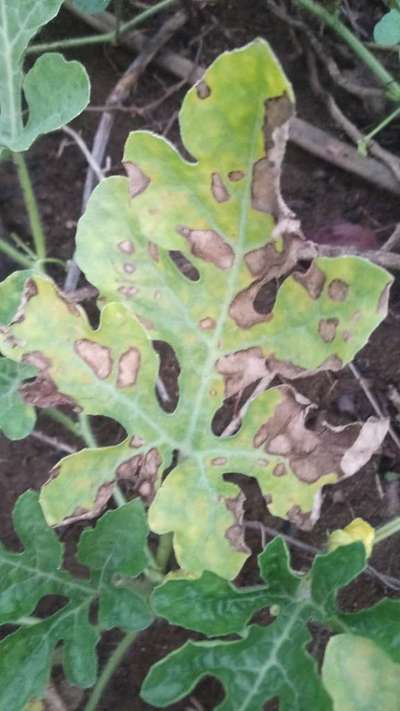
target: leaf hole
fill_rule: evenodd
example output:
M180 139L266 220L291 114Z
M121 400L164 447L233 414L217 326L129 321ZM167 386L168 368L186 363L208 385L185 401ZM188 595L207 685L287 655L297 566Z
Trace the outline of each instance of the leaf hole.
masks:
M195 282L200 280L200 274L196 267L184 256L182 252L174 250L170 250L169 253L170 258L183 276L190 281Z
M65 607L69 601L67 597L62 595L54 594L50 594L42 597L32 614L32 616L37 617L44 619L50 615L52 615L59 611Z
M260 314L270 314L274 307L278 291L280 284L280 280L276 280L270 281L262 285L255 297L253 304L255 311Z
M174 350L167 342L155 340L153 343L153 348L159 357L159 369L158 378L156 386L156 393L157 399L162 409L166 412L171 413L175 411L179 400L179 386L178 382L180 373L180 366Z

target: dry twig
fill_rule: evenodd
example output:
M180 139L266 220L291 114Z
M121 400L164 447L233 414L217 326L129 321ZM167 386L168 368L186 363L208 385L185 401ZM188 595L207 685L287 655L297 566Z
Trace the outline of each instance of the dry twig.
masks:
M44 443L59 451L65 452L71 454L77 452L78 448L70 445L64 442L59 439L45 434L39 431L33 431L30 436L31 436L39 441Z
M68 126L64 126L61 130L72 138L79 148L83 154L91 169L96 176L98 181L101 181L105 176L99 165L93 156L82 137L75 130Z
M374 410L374 411L379 418L383 419L384 415L376 398L365 379L363 377L354 363L350 363L348 367L351 371L353 375L356 379L364 393ZM400 450L400 439L395 431L391 425L389 425L388 433L395 444Z

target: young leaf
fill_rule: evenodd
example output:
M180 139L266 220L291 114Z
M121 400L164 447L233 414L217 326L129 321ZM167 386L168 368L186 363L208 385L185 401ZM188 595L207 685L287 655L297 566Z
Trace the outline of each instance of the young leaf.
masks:
M374 26L374 41L385 46L389 46L394 45L400 42L400 13L399 9L393 9L383 15L380 21Z
M395 663L373 642L368 639L351 634L340 634L331 639L328 643L322 669L322 676L324 684L333 700L333 711L375 711L378 707L382 711L394 711L399 707L400 685L400 665Z
M88 105L90 86L85 68L78 61L67 61L58 53L47 53L40 56L25 76L23 70L24 54L29 42L39 29L57 14L62 4L62 0L33 0L28 3L24 0L0 0L0 55L2 67L2 73L0 81L0 147L16 151L24 151L29 148L38 135L58 129L79 114ZM22 107L24 97L28 107L28 118L24 123Z
M14 440L21 439L29 435L32 431L35 425L36 419L35 409L24 401L19 391L19 389L25 379L32 378L37 374L37 370L31 366L15 362L7 358L0 358L0 429L7 438Z
M35 365L41 372L36 384L24 389L25 401L38 405L70 403L90 414L107 415L125 427L127 439L118 446L81 452L61 460L40 497L49 524L78 517L92 517L102 509L117 479L130 478L141 496L152 503L148 520L155 533L174 532L174 550L181 567L199 576L205 569L233 579L248 555L242 531L243 495L237 485L225 480L224 474L238 472L255 477L273 513L308 527L318 518L321 486L355 473L379 446L387 430L387 422L372 420L338 429L321 422L312 429L306 424L312 404L288 385L268 390L243 406L250 388L262 390L278 375L291 379L323 369L337 369L351 360L386 314L389 274L359 257L316 260L307 271L292 272L302 240L298 224L279 193L280 167L293 108L293 92L268 44L260 40L220 56L186 97L180 114L182 138L193 160L185 161L167 141L143 130L130 135L124 152L128 176L105 179L94 193L78 229L77 258L88 279L98 287L103 308L99 329L92 330L82 310L67 302L44 276L34 276L28 283L17 319L5 330L1 348L6 356ZM168 342L180 363L179 400L173 413L164 412L155 395L158 368L150 338ZM234 411L217 435L218 411L228 397ZM161 473L171 463L175 449L179 451L178 465L161 484ZM275 296L277 279L285 280Z
M282 539L276 538L259 557L260 572L265 581L265 606L276 605L277 619L267 626L251 625L244 631L242 638L234 641L189 642L153 666L142 687L141 695L147 703L163 709L188 694L203 676L213 675L222 682L226 695L224 701L216 708L220 711L261 711L266 701L278 697L280 701L280 711L331 711L331 700L317 673L316 665L306 648L311 638L308 622L328 623L333 616L332 604L335 600L338 589L356 577L365 568L365 551L359 542L339 549L330 554L317 556L310 572L306 575L295 574L288 565L288 550ZM210 598L207 590L202 604L199 594L201 581L186 581L187 588L192 585L198 599L190 615L180 602L180 581L168 581L152 594L154 609L176 624L205 632L209 629ZM237 604L247 590L241 591L225 584L225 595L220 585L215 601L218 619L226 618L227 622L225 633L230 632L229 621L232 600ZM161 598L162 602L161 611L158 604Z
M12 553L0 546L0 624L16 624L17 630L0 641L0 708L18 711L32 698L41 697L49 679L54 648L62 641L64 646L64 669L71 683L84 687L93 685L97 675L96 645L102 630L117 626L125 630L139 630L149 626L152 618L146 599L128 585L147 565L146 541L147 531L145 514L141 502L136 500L104 515L93 529L82 532L77 558L91 569L91 578L76 578L66 571L60 570L63 557L63 546L44 520L36 492L29 491L20 497L14 509L14 524L24 549L22 553ZM28 619L42 598L48 595L57 595L65 598L65 605L50 616L37 621ZM90 608L98 599L99 603L98 624L92 624L89 620Z

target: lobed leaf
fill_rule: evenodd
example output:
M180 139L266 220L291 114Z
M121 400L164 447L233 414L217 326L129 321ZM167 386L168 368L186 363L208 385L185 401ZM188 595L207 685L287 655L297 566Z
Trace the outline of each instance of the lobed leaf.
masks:
M387 430L387 422L372 420L339 428L324 423L308 426L311 403L288 385L267 389L277 375L291 381L322 369L337 369L350 361L385 315L391 278L384 270L357 257L315 260L308 270L294 271L303 239L299 224L280 196L280 170L294 101L292 89L270 47L262 39L220 56L184 100L180 116L182 139L192 159L186 161L168 141L143 130L129 136L124 157L128 177L110 177L98 186L78 227L77 260L89 280L99 289L102 308L99 329L92 329L83 311L67 301L45 277L34 274L28 282L17 315L3 331L1 349L6 356L39 367L37 382L24 388L25 401L40 406L68 403L89 413L110 416L126 429L126 440L117 446L83 451L61 460L41 494L41 503L49 524L97 515L103 509L117 479L129 478L139 494L150 504L149 523L155 533L174 532L174 550L180 566L198 576L205 570L233 579L249 553L243 539L243 493L224 476L235 472L255 477L272 513L309 528L318 517L322 486L355 473L378 448ZM159 367L151 342L156 340L170 345L179 363L178 402L173 412L164 411L155 393ZM177 465L162 482L162 473L174 459L174 452L179 452Z
M325 711L371 711L379 706L385 711L393 711L397 706L399 667L400 602L396 600L385 599L373 607L354 613L341 613L337 608L337 592L358 576L366 567L366 552L360 542L344 546L330 553L317 555L309 572L304 575L294 573L290 566L287 545L279 538L275 538L258 558L260 573L265 583L257 587L240 589L210 574L205 574L198 580L167 580L152 593L153 609L170 622L214 637L216 628L221 636L236 632L241 638L232 641L220 640L201 642L189 642L153 666L142 687L142 696L146 702L164 708L187 695L204 676L213 675L222 682L225 693L224 701L215 708L219 711L258 711L270 699L278 697L280 711L305 711L309 709ZM317 674L315 662L310 654L310 622L321 624L335 631L343 629L347 632L330 638L325 655L321 679ZM253 624L246 628L243 623L257 610L268 606L274 619L267 627Z
M2 72L0 78L0 147L16 151L24 151L29 148L38 135L58 129L79 114L88 104L90 87L87 73L83 65L76 61L67 61L58 53L48 53L41 55L30 70L24 76L23 67L24 54L30 41L40 28L56 16L62 4L62 0L0 0L0 54L2 65ZM24 124L22 111L23 97L28 107L28 118Z
M18 711L32 698L41 697L48 682L52 665L52 656L56 645L63 641L64 667L66 675L73 684L84 687L93 685L97 675L96 647L101 631L117 626L125 630L140 630L148 626L153 618L144 595L132 588L132 579L141 573L148 562L146 545L147 531L145 512L140 501L136 500L104 515L93 529L82 532L78 550L78 559L91 570L91 578L75 578L68 572L60 569L63 561L63 546L45 522L36 493L28 491L19 498L14 510L14 526L24 547L22 553L13 553L0 546L0 624L12 624L18 628L0 641L0 708ZM65 604L55 613L38 621L29 618L41 600L50 594L65 597ZM98 599L99 603L98 623L94 625L89 618L91 607Z
M267 701L276 697L280 700L280 711L304 711L308 709L327 711L333 708L330 697L318 674L315 662L306 649L311 638L308 622L329 623L336 611L336 598L338 590L357 576L365 568L365 549L358 543L316 557L311 571L306 575L295 574L290 568L288 550L281 538L275 538L259 557L259 568L266 585L258 587L258 596L264 595L264 606L272 607L276 619L268 626L252 625L243 630L239 625L236 630L242 637L233 641L219 640L200 642L189 642L153 666L145 680L141 693L144 700L158 708L164 708L187 695L204 676L213 675L222 682L225 692L224 701L216 707L220 711L261 711ZM225 616L226 626L223 634L233 631L228 624L232 608L245 599L246 589L240 590L226 583L214 584L217 593L213 599L203 580L185 581L187 597L195 601L190 613L181 602L182 580L166 582L152 594L154 610L176 624L209 634L212 611L217 610L216 623ZM252 610L249 604L247 618Z

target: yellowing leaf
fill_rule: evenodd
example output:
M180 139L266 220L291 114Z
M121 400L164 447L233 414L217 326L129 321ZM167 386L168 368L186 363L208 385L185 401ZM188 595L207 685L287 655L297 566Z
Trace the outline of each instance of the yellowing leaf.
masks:
M396 711L399 707L400 683L400 665L393 662L387 654L374 642L364 637L348 634L342 634L334 637L329 641L325 655L322 671L322 677L325 686L332 698L334 711L374 711L378 708L382 711Z
M143 130L128 137L124 157L128 177L112 177L102 182L92 196L77 233L77 260L89 280L99 289L102 311L99 329L92 329L83 311L69 303L46 278L34 276L28 284L18 316L4 332L2 349L7 356L36 366L42 371L36 382L24 390L26 401L39 405L69 403L89 413L109 416L125 427L127 438L120 445L78 453L60 461L40 496L49 523L96 515L104 506L117 479L129 478L150 505L149 524L155 533L173 532L175 553L182 568L198 576L205 569L232 579L248 556L242 525L244 496L236 483L226 481L225 475L236 472L255 477L272 512L309 528L318 516L321 486L355 473L380 445L388 422L373 420L336 429L324 423L308 426L311 403L287 384L263 392L277 375L290 380L324 369L337 369L350 361L385 315L391 277L381 268L355 257L316 260L307 271L295 269L302 238L299 224L280 196L280 170L294 101L292 89L270 47L262 39L220 56L184 100L180 115L182 139L192 159L186 161L168 141ZM159 370L151 340L163 341L174 351L179 365L178 399L174 412L165 412L154 394ZM177 464L162 482L162 474L177 454Z

